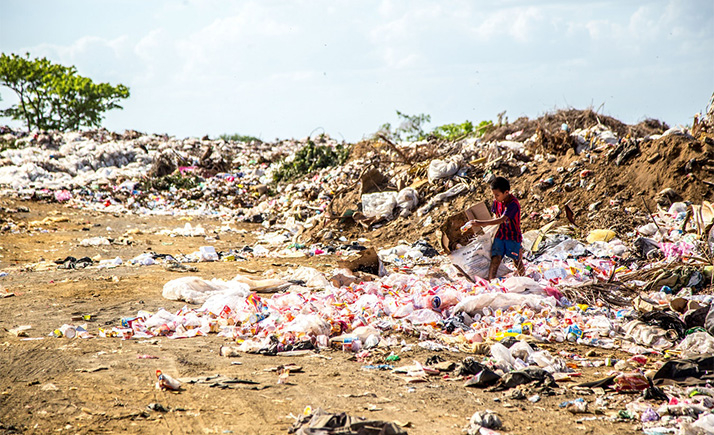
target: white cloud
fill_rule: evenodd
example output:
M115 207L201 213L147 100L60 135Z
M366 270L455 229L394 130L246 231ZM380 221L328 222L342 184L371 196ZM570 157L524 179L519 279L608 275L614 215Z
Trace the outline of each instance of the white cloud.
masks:
M511 8L487 13L476 25L473 30L473 34L483 40L492 40L501 36L507 36L519 42L525 42L529 41L535 31L543 20L542 14L538 8L534 7L526 7L522 8Z
M186 135L237 131L266 137L302 135L319 125L354 140L394 117L395 108L408 113L430 113L436 123L488 119L505 108L513 118L521 114L536 115L557 106L607 103L614 113L634 120L647 111L649 115L684 113L695 104L697 112L714 87L712 49L714 45L714 3L689 0L662 0L636 4L613 1L552 1L539 3L517 0L500 2L389 0L360 3L334 0L280 1L167 0L162 3L150 2L136 10L135 19L113 26L115 33L66 26L61 31L72 32L62 45L48 32L44 43L28 47L2 45L3 51L29 52L78 67L81 73L95 79L130 85L132 94L123 111L109 112L106 125ZM87 3L87 15L101 13L101 4ZM653 103L651 95L667 93L669 99ZM693 100L705 89L701 104Z

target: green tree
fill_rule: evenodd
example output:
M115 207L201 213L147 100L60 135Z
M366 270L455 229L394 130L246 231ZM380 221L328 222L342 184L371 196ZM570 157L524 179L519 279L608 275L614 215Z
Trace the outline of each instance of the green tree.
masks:
M396 113L400 120L399 124L392 132L391 123L386 123L382 125L376 135L383 135L389 139L396 142L405 140L412 141L423 140L426 136L423 129L423 125L431 121L431 116L426 114L412 115L408 115L397 110Z
M289 181L322 168L344 164L349 156L350 148L339 144L335 147L321 145L317 145L310 139L306 145L296 152L294 159L290 162L283 162L273 175L273 179L276 183L283 181Z
M122 109L118 101L130 97L129 89L121 84L114 86L107 83L94 83L91 79L78 75L76 68L55 64L45 58L31 60L28 53L25 57L14 54L7 55L3 53L0 57L0 85L6 86L15 92L19 99L19 103L0 111L0 115L25 122L29 131L34 128L45 130L76 130L83 126L90 127L99 127L106 111L117 108Z

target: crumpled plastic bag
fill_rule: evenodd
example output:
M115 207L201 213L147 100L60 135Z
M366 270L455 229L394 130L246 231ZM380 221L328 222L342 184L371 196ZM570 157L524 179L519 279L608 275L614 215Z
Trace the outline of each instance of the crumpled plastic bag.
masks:
M511 293L532 294L546 295L545 287L529 277L521 276L515 276L507 279L503 282L503 286L507 288Z
M365 216L379 220L385 218L390 220L393 216L393 211L397 204L397 192L374 192L376 193L365 194L361 196L362 207L362 211Z
M331 282L319 271L313 268L301 266L297 269L289 276L286 279L293 282L298 281L304 283L303 285L307 287L318 288L322 288L331 287Z
M322 335L329 335L331 330L330 324L316 314L299 314L283 328L287 331L297 333L303 333L307 335L317 336Z
M697 332L689 335L676 346L675 349L681 352L680 358L684 359L710 354L708 355L714 354L714 337L705 332Z
M472 316L486 307L494 310L499 309L506 309L512 306L528 306L532 308L536 308L544 306L553 307L557 306L555 298L532 294L505 293L494 292L492 293L484 293L467 297L454 307L454 314L464 312Z
M218 294L226 294L239 295L246 298L250 293L248 284L232 281L225 281L217 279L207 281L195 276L189 276L180 278L168 282L163 286L162 296L167 299L172 300L181 300L195 304L203 304L212 296Z
M598 241L601 242L608 242L613 239L616 235L614 231L607 229L596 229L591 231L586 238L587 242L591 244Z
M456 174L460 167L463 161L461 156L454 156L447 160L436 159L431 161L427 173L429 182L433 182L438 179L445 178L449 178Z
M410 211L416 208L419 202L418 195L417 191L412 188L408 187L403 189L398 193L396 198L397 204L402 210L406 210Z

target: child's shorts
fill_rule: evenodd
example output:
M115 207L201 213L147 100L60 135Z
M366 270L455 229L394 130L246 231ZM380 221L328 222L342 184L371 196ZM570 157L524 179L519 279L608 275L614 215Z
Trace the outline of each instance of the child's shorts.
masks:
M504 240L499 238L495 238L492 245L491 253L492 257L495 256L503 257L506 256L511 258L515 260L518 260L521 247L521 243L511 240Z

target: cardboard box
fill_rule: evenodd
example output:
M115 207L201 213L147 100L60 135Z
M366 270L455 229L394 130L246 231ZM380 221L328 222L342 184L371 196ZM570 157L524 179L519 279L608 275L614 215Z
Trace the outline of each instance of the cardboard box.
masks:
M460 229L466 222L473 219L484 220L492 219L487 202L480 202L466 210L448 217L440 227L441 236L440 239L442 249L447 253L451 253L453 250L457 249L457 245L466 246L475 235L484 233L480 227L473 228L462 233Z

